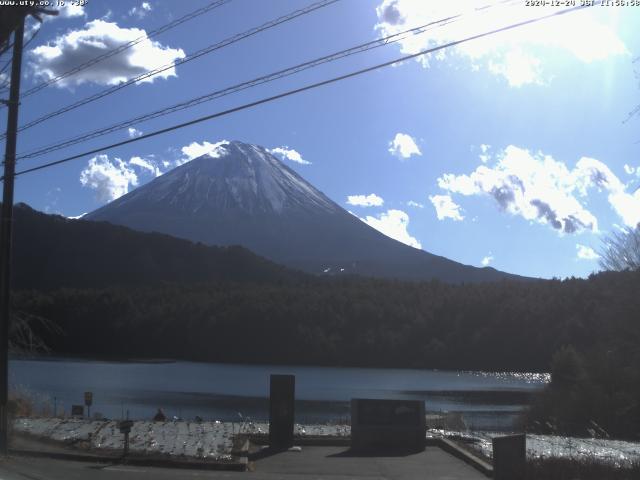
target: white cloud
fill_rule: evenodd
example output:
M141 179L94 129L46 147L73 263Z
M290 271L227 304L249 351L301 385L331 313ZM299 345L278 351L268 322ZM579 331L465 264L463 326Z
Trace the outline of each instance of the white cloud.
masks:
M361 220L385 235L412 247L420 249L422 244L414 237L409 234L408 230L409 218L408 214L400 210L391 209L385 213L381 213L378 217L370 216L359 219Z
M624 164L624 170L628 175L632 175L636 173L639 175L640 175L640 168L636 168L631 166L627 164Z
M640 223L640 189L637 189L632 195L623 190L609 193L608 198L611 205L616 212L622 219L626 226L634 228Z
M81 214L76 216L67 216L67 218L76 220L79 219L80 219L85 216L88 212L85 212Z
M414 140L410 135L402 133L397 133L392 141L390 142L388 151L393 155L399 158L404 159L410 158L413 155L422 155L422 154L419 148L416 144Z
M411 200L407 202L407 206L418 208L424 208L424 204Z
M588 260L596 260L601 257L590 247L580 244L576 244L577 254L577 259Z
M282 146L271 149L267 149L268 152L282 160L287 160L295 162L300 164L307 165L311 164L311 162L304 160L299 152L286 146Z
M347 197L347 204L356 206L367 207L378 206L382 206L385 200L373 193L367 196L363 195L351 195Z
M627 188L609 168L609 167L599 160L587 157L583 157L578 162L573 172L574 181L581 195L586 197L588 189L595 188L601 191L606 191L608 200L613 209L628 227L635 228L640 222L640 189L636 189L634 193L627 193Z
M488 152L491 148L491 146L487 144L481 144L480 147L481 153L479 157L482 163L487 163L491 157Z
M141 136L142 134L143 136L143 132L133 127L129 127L128 130L128 136L131 138L136 138Z
M140 6L135 6L128 11L129 16L135 16L140 19L144 18L152 9L150 3L146 2L142 2Z
M181 151L184 156L184 158L178 160L175 164L180 165L199 157L206 155L216 158L226 154L225 145L229 145L229 141L225 140L220 141L215 143L211 143L207 141L201 143L195 142L181 148Z
M58 11L58 15L41 15L43 23L60 19L69 19L87 16L86 11L84 6L77 5L67 1L61 6L56 6L53 9ZM41 24L37 20L27 17L27 30L31 31L38 28Z
M451 218L455 221L462 221L464 218L460 211L460 206L453 201L450 195L433 195L428 197L436 210L438 220L443 220L447 218Z
M461 60L467 63L473 71L483 69L506 80L511 87L518 87L529 84L549 84L549 76L544 70L546 58L550 58L549 52L563 53L582 63L588 63L604 60L610 57L629 54L628 49L612 27L607 24L607 16L593 9L584 10L556 17L469 42L463 43L429 56L418 57L418 61L427 69L431 61L451 61ZM458 14L462 16L444 26L428 29L424 34L405 36L399 43L401 52L405 54L413 54L431 47L436 46L556 11L555 7L539 7L532 9L519 2L512 5L493 5L485 9L475 0L461 0L454 2L431 2L416 0L383 0L377 8L378 21L377 28L382 36L391 35L414 27Z
M80 17L86 17L86 12L84 7L77 4L73 4L70 2L66 2L63 6L55 8L60 12L57 18L67 19L69 18ZM56 16L43 15L43 19L44 18L56 19Z
M541 153L533 154L526 150L510 145L497 156L498 160L494 166L481 165L469 175L444 174L438 180L438 185L447 192L468 196L477 195L490 195L503 210L531 221L547 224L564 233L573 233L585 230L598 231L597 218L584 206L584 200L591 189L607 192L610 205L628 226L635 226L640 220L640 189L631 194L626 191L626 187L604 163L595 158L582 157L571 171L564 163Z
M118 158L110 160L108 155L99 155L89 160L85 168L81 171L80 178L80 183L85 187L95 190L97 200L101 202L109 202L129 192L130 187L138 185L138 178L134 170L125 162Z
M156 177L160 176L163 173L154 161L148 159L144 159L138 156L134 156L129 160L129 164L135 166L139 167L144 170L150 173Z
M578 200L573 193L576 187L571 173L562 162L558 162L549 156L535 156L526 150L511 145L502 152L496 165L491 168L483 164L469 175L461 175L445 174L438 179L438 185L448 192L461 194L465 196L487 194L494 198L501 209L529 220L551 225L555 229L568 233L584 230L597 230L597 220Z
M31 51L31 66L37 76L47 79L51 79L76 67L95 57L146 35L145 30L134 28L121 28L115 23L98 20L93 20L85 25L82 29L69 31L45 45L38 46ZM116 85L161 66L171 64L177 60L185 57L185 53L180 49L172 49L147 38L120 53L55 83L60 87L69 87L89 82L101 85ZM152 82L157 78L165 79L177 75L173 67L139 82Z
M541 72L541 60L532 55L527 54L519 49L514 48L506 52L503 59L495 61L489 60L487 68L491 73L505 77L509 85L513 87L520 87L526 84L533 84L544 85L549 83L543 76Z
M490 254L487 256L483 257L482 261L481 259L481 264L484 266L488 266L494 259L494 257Z
M75 5L67 2L63 5L54 7L58 11L58 15L41 15L42 23L32 17L27 17L25 25L25 40L29 38L36 33L36 31L40 29L44 23L61 19L63 20L81 17L86 17L85 7L79 5Z

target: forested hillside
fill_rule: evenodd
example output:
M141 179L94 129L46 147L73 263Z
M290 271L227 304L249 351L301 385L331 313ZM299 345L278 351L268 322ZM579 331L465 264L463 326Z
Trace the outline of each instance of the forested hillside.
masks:
M640 349L640 304L636 300L640 285L640 272L602 273L587 280L577 279L526 283L506 282L454 286L438 282L418 283L350 278L306 278L296 284L269 284L220 282L194 285L169 284L153 287L114 287L106 289L59 289L51 292L25 291L15 294L15 308L54 321L63 329L64 335L45 335L52 350L60 354L119 357L165 357L228 362L276 362L341 365L362 365L503 370L549 370L552 356L560 347L571 344L583 353L601 349L630 356Z
M280 282L294 282L306 276L275 264L241 247L211 247L157 233L143 233L107 223L68 219L62 216L42 214L23 204L17 204L14 210L13 286L17 289L48 289L64 287L103 287L115 285L153 285L165 282L179 282L188 283L221 280L268 282L276 284Z

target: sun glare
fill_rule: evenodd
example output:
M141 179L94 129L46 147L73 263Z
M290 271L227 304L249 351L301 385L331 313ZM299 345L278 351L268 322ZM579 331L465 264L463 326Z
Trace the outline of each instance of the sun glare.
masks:
M556 55L564 55L583 63L606 60L611 57L630 54L617 32L617 13L595 8L588 8L495 34L456 46L447 53L439 52L435 59L441 60L454 57L466 59L474 70L485 68L493 74L503 76L512 87L527 84L543 84L550 75L544 68L544 60ZM379 22L377 26L382 35L397 33L407 29L455 16L455 20L427 27L423 32L403 40L400 45L403 53L415 53L430 47L469 37L561 11L558 7L526 7L523 2L500 2L480 5L471 1L433 3L414 0L391 0L383 3L378 10ZM424 66L428 66L429 58L420 59Z

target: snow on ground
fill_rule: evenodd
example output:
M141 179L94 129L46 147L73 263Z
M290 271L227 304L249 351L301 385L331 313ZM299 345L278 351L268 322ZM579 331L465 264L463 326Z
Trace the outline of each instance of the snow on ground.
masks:
M169 421L164 422L142 421L135 421L130 433L130 450L137 453L150 454L161 454L222 460L230 460L233 443L233 436L238 433L268 433L268 423L255 423L251 422L237 423L213 421L209 422ZM14 430L35 436L71 444L89 441L92 449L123 450L124 435L119 432L118 421L93 421L69 418L22 418L14 420ZM295 427L295 435L318 436L348 436L350 432L348 425L297 425Z
M157 422L149 421L135 421L130 434L130 451L145 454L162 454L230 461L234 435L238 433L268 433L269 425L265 422L247 422L239 423L212 421L204 422L176 421ZM614 440L527 434L527 452L529 457L561 457L596 460L616 465L623 465L640 461L640 443ZM17 431L39 437L71 444L82 442L90 443L92 449L122 450L124 437L119 431L118 421L92 421L80 419L42 418L21 418L14 421L14 427ZM492 438L502 434L487 432L459 432L440 430L428 430L428 436L435 437L443 436L460 439L487 457L492 457ZM304 425L296 424L294 433L300 436L331 436L350 437L350 427L346 425L326 425L320 424Z
M593 460L618 466L629 465L635 462L640 462L640 443L617 440L589 438L582 438L548 435L526 434L527 455L531 458L565 457L581 460ZM469 445L488 457L492 458L492 438L503 434L488 432L447 432L441 431L431 431L435 435L457 437L467 441Z
M135 421L129 434L131 452L148 454L163 454L224 460L230 460L234 430L239 428L230 423L212 422L167 422ZM92 449L123 450L124 435L120 433L117 421L87 421L80 419L38 418L22 418L14 421L14 428L19 432L72 444L83 441L90 443Z

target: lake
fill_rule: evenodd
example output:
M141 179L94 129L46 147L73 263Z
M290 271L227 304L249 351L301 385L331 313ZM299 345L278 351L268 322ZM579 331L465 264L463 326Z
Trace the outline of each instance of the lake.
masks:
M473 429L509 429L520 411L529 403L532 395L549 381L549 374L468 372L429 370L217 364L189 362L112 362L46 358L42 359L15 359L10 361L10 383L12 391L22 391L33 399L38 411L46 410L69 413L72 404L82 404L84 391L93 391L92 413L99 412L109 418L121 418L128 411L131 418L150 419L161 406L168 416L189 419L199 416L205 419L232 421L248 417L256 420L268 418L269 375L275 373L296 375L296 422L304 423L341 421L349 416L349 399L354 398L379 398L416 399L425 401L427 412L460 412L468 426Z

